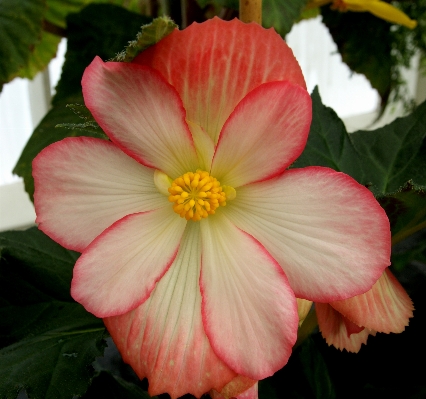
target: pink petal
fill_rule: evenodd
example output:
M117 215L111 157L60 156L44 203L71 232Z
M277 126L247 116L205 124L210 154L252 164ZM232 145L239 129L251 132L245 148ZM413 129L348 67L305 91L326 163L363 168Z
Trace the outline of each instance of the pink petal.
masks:
M235 107L247 93L263 83L284 80L306 87L300 68L291 51L279 35L273 29L267 30L256 24L245 24L236 19L229 22L214 18L201 24L195 23L182 31L175 31L155 45L139 55L134 61L157 69L178 91L186 109L188 119L203 127L216 144L223 125Z
M233 226L222 213L218 212L214 216L201 221L202 245L202 265L200 281L202 299L202 311L204 328L215 353L234 371L252 379L258 380L271 375L285 365L291 353L291 349L296 340L298 321L297 307L294 295L281 268L263 247L252 237Z
M399 333L403 331L408 324L411 317L413 317L413 305L411 300L404 289L390 271L387 268L377 282L373 285L372 289L360 295L341 301L330 302L330 305L349 319L356 324L361 325L373 330L386 333Z
M211 173L223 184L229 185L235 188L250 183L261 180L265 180L280 174L300 155L304 148L308 137L312 111L311 100L306 90L288 82L272 82L261 85L248 94L238 105L225 124L219 140L213 161Z
M148 67L134 64L110 62L105 63L97 56L92 63L86 69L82 80L83 92L85 103L97 121L113 142L129 155L145 165L162 171L174 179L188 171L195 170L198 165L198 161L195 149L189 129L185 121L185 111L177 91L161 77L159 73Z
M341 350L346 349L347 351L356 353L361 349L362 344L366 344L369 335L375 335L374 331L366 329L362 329L359 333L355 333L349 334L346 328L346 325L341 314L339 313L328 304L320 303L315 304L319 328L328 345L332 345Z
M201 297L198 283L200 271L201 249L199 223L189 223L182 240L177 257L171 267L158 283L148 300L137 308L125 314L103 319L126 363L130 364L140 378L148 377L150 396L168 392L173 399L189 392L197 397L212 389L219 390L236 375L214 353L204 332L201 316Z
M166 198L155 188L153 180L153 170L145 167L126 155L111 142L93 138L80 137L64 139L45 148L33 161L33 174L35 182L34 200L39 228L66 248L82 252L92 240L113 223L128 214L153 210L168 203Z
M210 393L210 397L213 399L258 399L258 382L250 379L244 376L238 375L225 386L220 393L216 391L212 390Z
M199 167L203 170L210 171L213 157L215 149L215 145L210 137L202 128L202 127L194 123L187 121L189 127L192 134L198 157L199 161Z
M386 215L369 190L348 176L323 167L307 167L309 168L287 170L277 178L239 188L235 197L223 210L236 225L260 241L282 267L297 297L319 302L325 302L344 299L364 292L371 288L390 262L390 233L389 222Z
M75 265L71 289L71 293L74 299L81 304L90 312L99 317L107 317L125 313L135 308L141 304L148 298L156 283L164 274L175 259L182 235L186 225L186 220L178 217L169 206L149 212L133 214L123 218L107 229L90 244Z

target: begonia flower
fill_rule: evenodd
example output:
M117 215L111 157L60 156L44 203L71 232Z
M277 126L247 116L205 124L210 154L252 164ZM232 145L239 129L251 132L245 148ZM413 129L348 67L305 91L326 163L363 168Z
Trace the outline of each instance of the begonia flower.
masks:
M332 302L328 304L320 303L315 304L320 331L328 344L332 345L338 349L357 353L363 344L366 344L369 334L375 336L377 332L388 333L401 333L408 326L409 320L413 315L413 304L407 293L390 271L388 268L368 292L345 300Z
M35 204L39 228L66 248L82 252L74 268L71 292L74 299L104 321L125 362L129 363L140 378L148 377L150 395L167 392L174 398L189 392L197 397L212 390L219 392L234 379L251 383L271 375L286 364L297 336L298 320L296 297L313 301L332 302L360 294L370 289L390 262L390 235L388 218L369 190L348 176L320 166L287 170L305 148L311 120L311 103L299 65L285 42L273 31L235 20L227 23L216 18L173 33L139 55L132 63L103 62L98 56L85 71L82 81L84 102L111 141L84 137L65 139L44 149L34 160Z
M332 3L331 7L340 11L341 12L349 11L358 12L369 12L379 18L392 23L404 26L410 29L414 29L417 25L417 21L410 19L404 12L384 1L378 0L310 0L306 8L310 8L319 7L329 3Z

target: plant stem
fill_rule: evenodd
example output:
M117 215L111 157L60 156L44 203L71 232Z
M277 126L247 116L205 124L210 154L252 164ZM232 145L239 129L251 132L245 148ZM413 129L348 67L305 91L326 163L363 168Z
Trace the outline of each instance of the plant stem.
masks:
M262 21L262 0L240 0L239 5L240 20L247 23L251 22L255 22L261 25Z

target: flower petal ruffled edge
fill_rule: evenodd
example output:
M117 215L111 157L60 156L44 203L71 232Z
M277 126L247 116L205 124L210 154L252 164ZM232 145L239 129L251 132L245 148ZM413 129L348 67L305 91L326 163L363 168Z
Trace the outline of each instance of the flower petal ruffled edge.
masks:
M214 218L208 218L201 221L202 252L202 263L200 281L203 322L206 333L215 352L228 366L239 374L257 380L270 376L286 364L297 336L298 319L296 299L281 268L260 243L236 227L219 211Z
M374 330L363 329L358 333L349 334L346 328L346 325L341 314L328 304L324 303L316 303L315 306L319 328L328 345L332 345L340 350L344 349L350 352L357 353L361 348L362 344L366 344L369 335L375 335Z
M413 304L407 293L388 268L368 292L342 301L331 302L330 305L339 312L356 324L378 332L389 333L400 333L408 326L409 320L413 315Z
M33 173L35 184L34 202L37 215L36 223L42 231L66 248L82 252L99 234L116 221L129 214L149 211L166 205L167 201L155 188L153 180L153 170L142 165L125 154L110 141L86 137L77 137L64 139L45 148L36 157L33 162Z
M153 211L129 215L116 222L95 239L87 248L77 262L74 268L71 286L71 296L97 317L105 317L123 314L137 307L148 298L156 283L164 274L175 259L181 238L187 222L179 217L168 206Z
M127 154L148 167L159 169L171 177L175 178L190 170L195 170L198 165L198 160L191 134L185 121L186 113L178 93L158 72L151 68L131 63L111 62L105 63L97 56L86 69L82 79L83 94L86 105L92 113L96 120L111 140Z

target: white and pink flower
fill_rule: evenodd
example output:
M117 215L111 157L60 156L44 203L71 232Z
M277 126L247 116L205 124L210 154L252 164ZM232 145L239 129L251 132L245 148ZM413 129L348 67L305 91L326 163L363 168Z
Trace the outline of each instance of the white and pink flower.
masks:
M39 228L66 248L82 252L74 270L71 293L88 311L103 319L125 361L131 365L140 378L148 377L150 395L167 392L174 398L189 392L198 397L211 390L219 392L232 381L246 382L246 388L283 367L287 362L299 328L296 297L318 302L340 301L368 291L390 263L390 235L388 217L369 191L348 176L320 166L287 170L305 147L311 120L311 103L300 68L290 49L274 31L238 21L225 22L216 18L173 33L138 56L132 63L104 62L97 57L86 70L82 82L85 103L111 141L82 137L65 139L44 149L34 160L35 203Z

